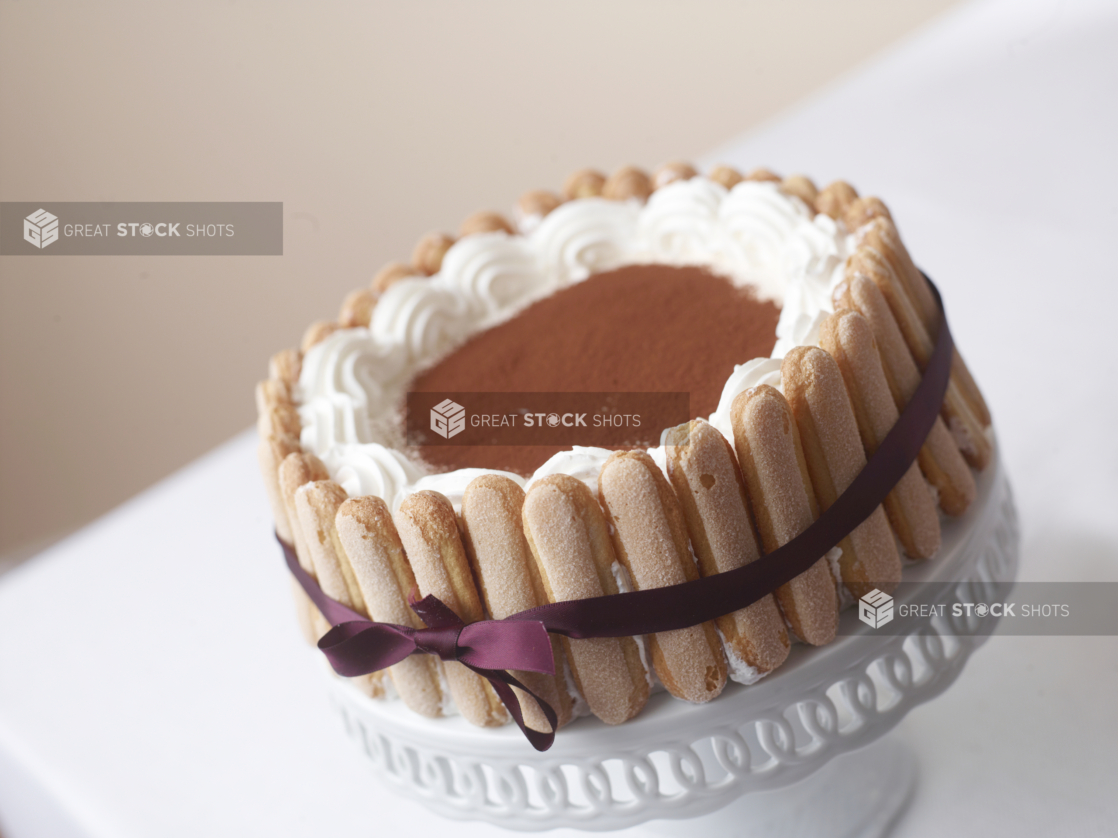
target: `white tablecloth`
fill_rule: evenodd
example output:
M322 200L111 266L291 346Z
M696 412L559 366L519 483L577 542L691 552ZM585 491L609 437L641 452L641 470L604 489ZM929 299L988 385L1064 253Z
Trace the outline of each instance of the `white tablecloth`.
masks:
M955 335L991 404L1024 523L1022 578L1036 580L1118 580L1118 394L1113 332L1118 293L1114 253L1118 223L1118 10L1113 4L1006 2L966 7L780 120L711 156L748 168L758 165L850 180L866 193L885 195L912 251L944 292ZM405 834L450 826L382 789L330 710L315 659L296 635L287 588L256 469L252 434L247 432L0 580L0 826L8 837L270 835L274 836ZM897 836L1113 834L1118 817L1114 786L1118 773L1118 639L994 637L974 658L948 693L910 714L898 732L920 754L917 796L897 827ZM454 825L458 836L491 834L490 827Z

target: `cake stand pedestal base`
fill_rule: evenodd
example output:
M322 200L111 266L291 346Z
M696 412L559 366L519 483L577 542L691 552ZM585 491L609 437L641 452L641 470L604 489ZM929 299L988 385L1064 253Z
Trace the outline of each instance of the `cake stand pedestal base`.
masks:
M886 736L865 748L837 757L802 781L775 791L744 794L721 810L686 821L686 832L708 838L885 838L911 799L916 784L917 762L911 750L896 740L896 736ZM680 835L680 821L660 820L647 823L644 827L650 835Z

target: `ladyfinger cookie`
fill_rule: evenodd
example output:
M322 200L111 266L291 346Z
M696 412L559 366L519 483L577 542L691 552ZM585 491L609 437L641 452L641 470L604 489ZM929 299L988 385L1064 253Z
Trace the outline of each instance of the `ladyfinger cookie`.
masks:
M814 214L815 211L815 202L818 195L818 189L810 179L802 175L792 175L784 178L781 184L782 190L787 194L800 198Z
M289 437L268 436L260 440L258 448L258 459L275 525L276 535L288 544L293 544L293 534L288 512L279 483L279 467L287 456L300 450L298 441ZM319 637L312 615L314 608L313 603L296 581L292 578L292 589L297 621L306 640L313 645Z
M563 203L563 199L551 191L539 189L530 191L520 196L514 209L517 228L524 234L530 233L538 227L542 220Z
M432 276L440 271L445 255L455 242L453 237L438 231L432 231L421 237L416 244L412 253L411 264L426 276Z
M642 202L647 200L652 192L652 185L649 176L641 169L631 166L625 166L611 174L603 185L601 196L610 200L623 200L636 199Z
M691 556L684 518L671 486L651 457L643 451L617 451L608 458L599 475L599 498L610 526L609 530L618 559L628 572L635 590L659 588L699 579L698 570ZM727 664L713 623L705 622L688 628L650 634L648 639L653 667L658 677L672 695L695 703L704 703L718 696L724 688L727 676Z
M890 214L886 210L868 217L864 214L858 227L852 227L859 248L867 248L885 259L904 288L926 328L933 332L938 325L939 313L934 298L925 280L916 267L900 237Z
M301 370L302 356L298 349L290 348L276 353L269 361L269 378L283 382L289 389L294 387L298 382Z
M846 267L845 277L860 275L868 276L882 292L918 367L923 370L929 362L934 346L933 342L914 305L892 269L881 255L870 248L860 246L852 255ZM981 470L988 464L992 453L991 446L984 433L981 423L975 415L952 373L945 396L942 411L945 421L964 457L971 466Z
M303 484L295 491L295 507L315 570L318 583L326 595L359 613L368 617L368 611L351 563L338 535L335 523L337 511L347 497L341 486L331 480L320 480ZM384 671L373 673L348 679L374 697L385 696Z
M275 378L269 378L258 382L255 391L255 399L258 415L267 411L270 407L280 404L288 405L292 403L290 386L285 382Z
M652 178L652 187L654 192L673 182L681 180L688 180L697 176L697 171L691 164L684 161L673 161L664 164L656 170Z
M858 198L858 193L848 182L837 180L828 185L816 195L815 206L817 212L825 214L836 220L843 218L848 206Z
M287 437L298 439L301 431L301 421L297 410L293 404L279 402L264 406L265 410L258 414L257 428L259 436L263 438L268 436Z
M562 190L564 200L571 200L592 197L597 197L601 195L606 179L602 173L592 169L584 168L574 172L565 180Z
M719 431L703 420L698 419L669 430L666 441L669 477L680 503L701 576L706 577L733 570L757 559L760 555L742 476L730 445ZM724 639L732 679L750 683L781 665L787 657L790 647L787 631L774 597L770 594L742 609L718 618L715 622Z
M763 182L782 183L782 177L767 167L761 166L753 169L746 176L744 180L758 182Z
M375 621L420 628L425 626L408 604L407 597L417 583L388 508L384 501L374 496L346 499L338 509L335 520L338 537L350 561L356 581L368 610L368 616ZM389 668L388 673L402 700L413 711L429 717L440 717L443 700L439 669L441 662L431 655L412 655Z
M794 419L785 398L771 386L761 385L740 393L731 405L731 421L738 459L764 549L768 553L785 544L809 526L818 516L818 509ZM835 638L838 619L838 598L834 580L826 557L821 557L811 568L776 590L776 598L795 634L811 645L824 645Z
M527 493L523 507L524 531L550 603L596 597L620 592L613 571L616 558L602 511L587 485L573 477L557 473L535 482ZM608 724L619 724L638 714L648 700L650 685L637 642L631 637L570 639L563 636L562 641L577 686L593 714Z
M745 179L743 175L736 169L727 165L717 165L707 175L708 179L720 185L729 190Z
M298 441L291 437L270 435L260 439L258 447L258 461L265 484L266 491L273 515L277 535L288 544L293 544L292 529L279 481L279 467L287 456L301 450Z
M512 224L501 214L491 211L482 210L474 213L462 221L459 232L460 237L486 233L501 232L512 235L514 231Z
M461 509L461 523L464 544L486 609L493 619L500 620L512 615L547 603L542 581L523 532L522 512L525 495L523 489L509 478L494 474L483 474L470 482L464 492ZM565 684L563 650L557 636L551 635L551 642L556 675L550 676L544 673L513 671L513 676L550 704L557 714L560 728L572 719L573 701ZM539 706L521 691L516 689L527 726L546 733L551 727Z
M915 265L886 209L866 222L864 228L857 232L858 245L879 252L888 262L909 296L929 335L937 333L939 319L939 311L926 279ZM956 383L975 415L985 428L991 424L990 412L982 394L957 348L953 356L952 373Z
M919 386L920 374L887 303L877 286L865 276L856 275L842 282L833 294L836 311L846 308L859 311L871 325L889 387L899 411L903 411ZM976 497L976 487L972 474L941 417L937 418L919 454L920 467L926 478L937 490L940 506L948 515L961 515Z
M418 586L420 596L434 595L458 615L465 624L486 618L457 527L457 522L451 502L441 494L430 491L421 491L408 496L395 514L395 523ZM489 727L501 725L508 721L508 714L496 693L486 680L457 661L448 661L443 664L449 690L457 709L466 720L478 726Z
M302 425L299 415L291 398L291 386L281 379L266 379L256 384L256 429L261 439L272 437L284 437L298 439Z
M870 324L858 311L843 310L828 317L820 327L820 344L837 362L854 410L859 432L867 455L871 457L898 419L900 414L889 390ZM884 505L887 515L906 553L913 558L929 558L939 549L941 537L939 521L932 496L915 461L885 499Z
M816 347L793 347L781 364L782 387L796 422L808 470L821 511L828 510L866 465L866 458L853 411L838 365L828 353ZM877 588L891 594L901 579L901 565L894 537L881 505L838 545L842 551L838 562L843 584L857 599Z
M279 486L292 532L292 543L302 568L313 576L315 571L299 519L295 501L296 492L303 485L310 482L328 480L329 476L324 464L314 455L300 451L295 451L287 455L281 463L279 470Z
M348 557L339 539L334 522L338 509L347 497L345 491L336 483L329 479L312 481L301 486L295 491L295 507L314 567L318 583L326 595L359 613L367 613L364 600Z
M989 427L993 421L987 404L973 376L958 350L956 347L952 359L952 378L960 390L974 414L983 427Z
M887 207L879 198L872 196L862 196L849 203L844 209L843 219L848 231L857 236L862 227L868 224L878 217L882 217L891 221L891 215Z
M315 646L320 638L330 626L322 627L322 618L313 602L302 587L297 579L291 576L289 580L289 584L295 609L297 624L301 633L308 644Z
M312 323L305 331L300 344L301 351L305 354L312 348L323 341L340 328L338 323L329 321L320 320Z
M313 481L329 479L328 472L320 460L312 454L297 450L286 455L280 464L278 472L279 489L291 531L291 541L302 569L316 579L316 574L297 511L295 501L296 491L303 485ZM315 643L332 627L305 593L302 599L296 596L297 602L303 602L311 628L310 642Z
M344 329L370 326L372 314L379 296L376 292L369 288L358 288L348 294L342 304L339 314L338 320L340 327Z
M374 277L370 285L371 290L379 296L389 289L393 285L403 279L408 278L425 276L422 272L408 263L393 261L382 267Z

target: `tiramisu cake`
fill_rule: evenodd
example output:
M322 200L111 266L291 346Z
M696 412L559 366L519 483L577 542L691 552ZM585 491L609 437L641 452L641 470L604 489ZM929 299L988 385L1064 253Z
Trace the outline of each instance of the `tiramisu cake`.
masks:
M670 164L651 176L630 167L606 177L589 169L570 176L560 194L534 190L521 198L512 219L484 211L465 219L458 237L432 233L419 241L409 263L392 263L344 301L337 321L312 324L299 347L273 356L269 378L258 386L260 460L280 538L293 545L301 565L331 597L376 621L423 627L407 603L410 591L435 595L467 622L501 618L542 604L664 586L732 570L788 542L835 502L883 440L918 385L940 321L934 296L904 247L885 204L837 181L819 192L809 179L719 167L703 176L686 164ZM561 725L586 712L614 725L638 715L653 689L696 704L716 698L730 679L748 685L782 665L794 641L821 646L834 639L840 607L875 588L890 592L901 578L902 559L930 559L940 546L941 515L958 516L976 496L974 477L990 461L989 412L962 359L956 355L942 412L915 463L879 509L808 571L747 608L689 628L632 638L552 639L558 674L513 673L556 709ZM543 433L526 444L451 444L453 433L415 434L405 418L410 397L460 394L687 393L688 413L645 411L638 435L603 447L549 443ZM459 663L416 654L387 670L355 679L372 697L397 696L416 712L433 717L456 712L478 726L502 725L509 716L488 682ZM297 585L297 610L307 637L314 642L330 627ZM537 704L524 701L528 726L550 729ZM438 409L462 413L448 398Z

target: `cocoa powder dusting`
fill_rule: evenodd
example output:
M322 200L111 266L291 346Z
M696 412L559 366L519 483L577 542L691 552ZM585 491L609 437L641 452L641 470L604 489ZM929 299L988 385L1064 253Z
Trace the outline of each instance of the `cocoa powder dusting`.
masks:
M704 268L657 265L634 265L599 274L535 303L510 320L476 336L414 379L409 390L420 392L690 392L690 416L704 418L716 410L722 390L735 365L771 355L780 308L772 302L758 300L750 289L740 289ZM443 446L420 446L410 452L440 470L474 467L501 469L527 476L565 446Z

